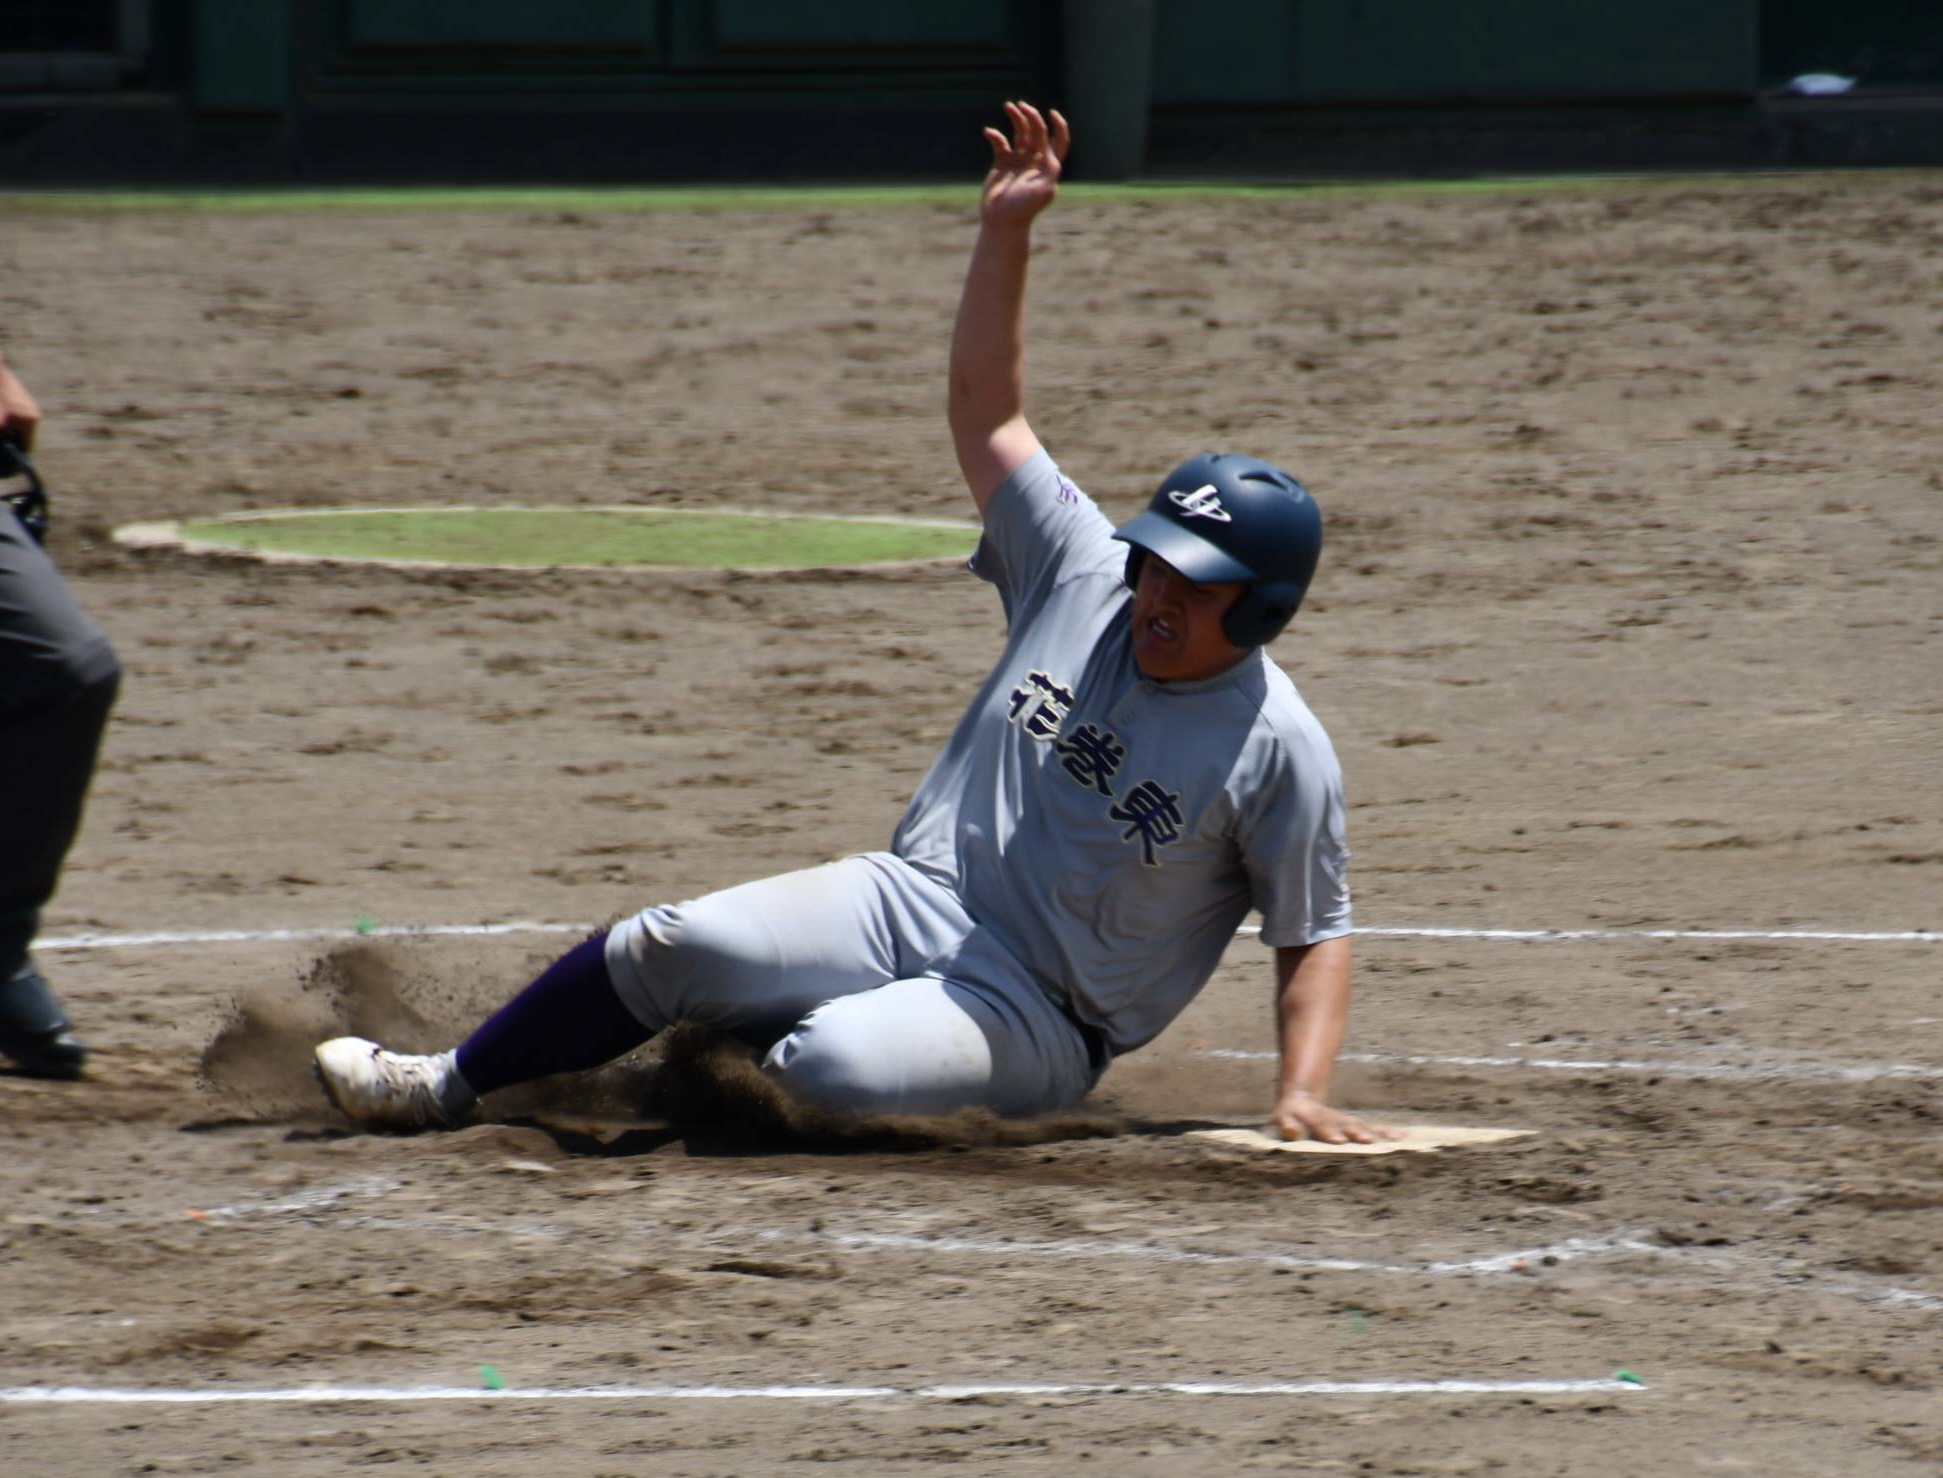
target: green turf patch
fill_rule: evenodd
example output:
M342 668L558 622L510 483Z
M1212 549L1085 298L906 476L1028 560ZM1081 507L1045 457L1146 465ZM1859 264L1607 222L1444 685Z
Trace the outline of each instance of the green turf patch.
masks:
M836 209L879 205L976 204L978 193L976 185L779 187L448 187L424 186L185 191L161 189L20 191L0 193L0 211L226 213L350 211L399 213L456 210L517 210L571 212Z
M165 190L21 191L0 193L0 211L89 212L241 213L342 211L403 212L488 209L583 213L667 210L694 212L712 210L788 211L940 205L977 210L978 186L973 184L659 187L360 187L185 192ZM1073 183L1062 187L1061 198L1079 202L1143 204L1204 200L1264 200L1339 195L1388 196L1608 188L1621 185L1719 183L1747 177L1682 176L1560 176L1478 179L1268 182L1181 181L1116 184Z
M971 524L642 509L485 509L467 508L286 513L184 522L176 531L183 541L267 554L489 567L586 567L771 568L846 566L966 557L975 546L978 530Z

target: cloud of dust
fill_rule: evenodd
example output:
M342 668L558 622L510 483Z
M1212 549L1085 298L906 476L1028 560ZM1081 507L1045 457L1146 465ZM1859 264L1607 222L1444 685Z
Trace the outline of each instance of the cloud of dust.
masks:
M331 1111L312 1074L312 1048L327 1038L345 1034L364 1036L407 1051L441 1050L451 1044L442 1025L429 1020L405 999L414 990L415 976L398 950L379 942L357 942L334 949L313 962L297 989L268 987L241 995L200 1057L199 1070L204 1087L230 1111L246 1117L272 1120L321 1116Z

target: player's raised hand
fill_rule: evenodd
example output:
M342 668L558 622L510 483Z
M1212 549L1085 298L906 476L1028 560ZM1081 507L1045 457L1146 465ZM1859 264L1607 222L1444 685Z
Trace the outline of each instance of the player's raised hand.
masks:
M994 160L982 186L981 217L989 224L1027 224L1053 201L1071 139L1067 122L1057 110L1049 110L1050 122L1031 104L1007 102L1004 106L1011 128L1011 137L995 127L983 130L992 150Z

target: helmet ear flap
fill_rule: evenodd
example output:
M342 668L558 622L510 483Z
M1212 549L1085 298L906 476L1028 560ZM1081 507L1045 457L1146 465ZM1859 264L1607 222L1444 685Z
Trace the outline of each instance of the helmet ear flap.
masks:
M1231 645L1244 650L1267 644L1288 625L1300 603L1303 589L1291 581L1253 581L1222 617L1223 634Z
M1301 602L1303 587L1290 581L1258 580L1248 584L1221 618L1223 635L1232 646L1244 650L1266 645L1289 624ZM1130 590L1135 589L1149 551L1140 546L1130 544L1123 579Z

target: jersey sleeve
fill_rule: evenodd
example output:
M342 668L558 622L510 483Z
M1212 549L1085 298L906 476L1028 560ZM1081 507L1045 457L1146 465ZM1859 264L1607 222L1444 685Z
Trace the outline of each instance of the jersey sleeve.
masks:
M1085 493L1063 475L1043 447L1011 474L987 500L982 538L969 564L973 572L998 587L1009 619L1015 619L1017 606L1037 604L1057 583L1075 573L1116 573L1124 567L1126 547L1112 541L1113 526Z
M1255 904L1262 916L1262 943L1275 948L1303 946L1352 932L1341 771L1326 740L1319 751L1288 753L1248 810L1239 838Z

